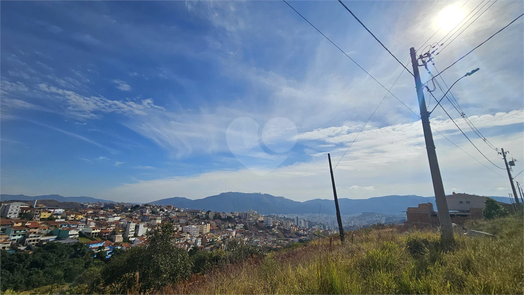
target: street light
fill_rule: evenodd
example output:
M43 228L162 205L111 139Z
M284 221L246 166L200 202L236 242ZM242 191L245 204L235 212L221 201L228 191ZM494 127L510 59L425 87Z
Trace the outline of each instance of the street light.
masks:
M445 98L447 94L455 84L465 77L473 75L475 72L479 71L479 68L477 68L467 73L454 82L448 89L442 97L437 103L435 106L429 113L430 114L434 111L437 106L440 105L441 101Z

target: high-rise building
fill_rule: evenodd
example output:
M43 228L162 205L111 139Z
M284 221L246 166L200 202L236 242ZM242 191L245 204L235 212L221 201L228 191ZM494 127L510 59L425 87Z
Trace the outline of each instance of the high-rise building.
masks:
M124 233L124 237L129 238L134 236L135 234L135 232L136 224L132 222L128 222L126 225L125 231Z
M147 232L147 228L146 228L144 223L137 223L135 227L135 236L139 237L143 236Z
M16 202L12 203L2 204L2 206L0 212L1 217L6 218L18 218L20 211L21 204L22 205L26 205L23 203Z
M206 224L202 224L200 227L200 232L201 234L205 234L210 232L210 224L208 223Z
M201 233L200 232L201 227L196 225L188 225L183 227L183 232L187 232L192 236L197 236Z
M265 216L264 219L264 225L267 227L271 227L273 226L272 219L271 217Z

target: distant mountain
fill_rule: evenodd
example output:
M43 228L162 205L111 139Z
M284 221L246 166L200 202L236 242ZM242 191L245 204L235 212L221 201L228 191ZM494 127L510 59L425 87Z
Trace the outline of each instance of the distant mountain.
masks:
M162 205L173 205L182 208L188 208L204 210L209 210L221 212L243 211L247 211L251 209L258 211L260 213L284 213L292 213L296 211L296 213L303 213L292 208L300 205L301 203L281 197L276 197L268 194L254 193L248 193L229 192L196 200L192 200L185 198L177 197L159 200L151 203Z
M28 196L20 194L21 195L15 195L1 194L0 197L2 201L6 201L10 200L17 201L34 201L35 199L40 200L55 200L61 202L67 202L90 203L96 203L98 202L111 203L115 201L99 199L90 197L83 196L75 197L66 197L55 194L49 195L32 196Z
M318 199L301 202L295 201L281 197L276 197L268 194L252 193L229 192L196 200L178 197L159 200L151 203L162 205L173 205L177 207L224 212L255 210L262 214L290 214L319 213L334 214L335 208L333 200L326 200ZM339 202L342 214L354 214L366 212L371 212L389 214L401 214L407 207L430 201L428 198L417 196L387 196L382 197L358 200L346 199L339 199Z
M201 199L193 200L181 197L162 199L151 203L159 205L171 205L182 208L186 208L224 212L244 212L252 209L257 211L262 214L293 214L316 213L335 214L335 208L333 200L329 199L316 199L303 202L294 201L283 197L278 197L267 194L251 193L227 192ZM409 207L415 207L422 203L432 203L436 207L434 197L425 197L413 195L399 196L401 195L392 195L365 199L349 199L345 198L339 199L339 205L342 214L356 214L370 212L385 214L402 214ZM493 197L496 201L509 203L509 199L501 197Z

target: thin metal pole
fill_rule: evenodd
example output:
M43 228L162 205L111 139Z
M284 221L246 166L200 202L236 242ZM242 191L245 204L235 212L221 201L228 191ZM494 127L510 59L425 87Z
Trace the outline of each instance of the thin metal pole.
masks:
M336 210L337 220L339 228L341 242L344 243L344 232L341 217L338 200L336 189L336 188L332 166L330 155L328 152L328 159L331 177L332 185L334 196Z

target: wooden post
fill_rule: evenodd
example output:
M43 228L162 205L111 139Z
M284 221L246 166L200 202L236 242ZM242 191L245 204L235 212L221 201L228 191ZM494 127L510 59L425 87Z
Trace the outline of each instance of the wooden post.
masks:
M336 211L337 218L339 229L341 242L344 243L344 232L341 218L339 206L336 189L334 177L331 160L330 155L328 152L328 159L331 177L332 185L334 196Z

